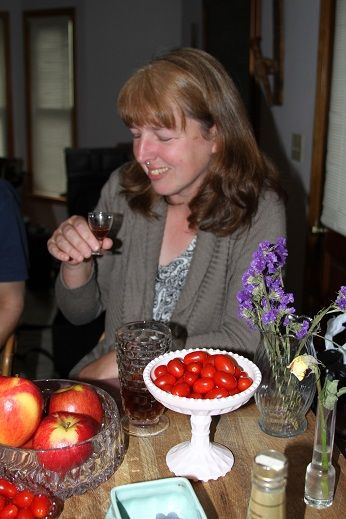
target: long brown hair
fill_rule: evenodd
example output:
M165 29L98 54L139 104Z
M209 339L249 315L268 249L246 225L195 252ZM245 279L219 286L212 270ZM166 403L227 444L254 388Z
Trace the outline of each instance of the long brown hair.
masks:
M121 118L128 127L149 125L159 127L175 128L176 122L174 110L178 110L184 129L187 116L199 121L206 136L212 127L216 126L216 135L217 151L212 156L205 179L198 192L189 204L190 211L189 222L191 227L209 231L220 236L226 236L239 228L248 226L257 209L260 193L265 189L275 190L279 197L283 194L275 167L263 155L258 147L241 98L233 82L224 68L216 59L204 51L190 48L180 48L153 60L147 65L135 72L123 86L118 97L118 110ZM133 161L125 171L123 177L123 189L131 208L148 216L153 216L153 205L157 196L152 188L149 180L138 163Z

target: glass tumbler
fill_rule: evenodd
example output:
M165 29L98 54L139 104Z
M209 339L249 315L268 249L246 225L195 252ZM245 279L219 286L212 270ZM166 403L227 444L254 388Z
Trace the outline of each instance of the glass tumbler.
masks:
M119 371L120 392L124 414L122 421L123 428L129 434L135 436L152 436L163 432L169 426L169 418L163 414L164 406L155 399L147 389L143 379L143 370L148 363L160 355L170 350L172 341L170 328L163 323L152 320L129 322L117 330L115 339L117 360Z

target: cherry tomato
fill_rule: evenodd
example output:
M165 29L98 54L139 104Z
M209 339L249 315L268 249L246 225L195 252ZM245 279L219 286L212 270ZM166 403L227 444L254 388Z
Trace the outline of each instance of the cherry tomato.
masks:
M154 384L158 387L160 388L165 385L168 384L174 385L176 382L176 378L172 375L169 373L167 373L160 376L156 379L154 380Z
M189 396L190 392L190 387L186 382L182 382L174 385L171 392L172 394L180 397L185 397Z
M209 364L205 364L202 368L200 373L201 377L208 377L212 378L214 375L216 371L216 369L213 365Z
M209 356L208 352L197 350L195 350L185 355L184 359L183 359L185 364L189 364L192 362L199 362L203 363Z
M6 503L6 498L4 496L0 495L0 512L3 509Z
M238 387L235 388L228 391L230 397L231 396L232 396L236 394L240 393L240 391Z
M35 519L35 517L33 513L30 509L22 509L20 510L19 510L17 515L16 518L17 519Z
M15 485L11 482L7 480L2 478L1 480L0 478L0 495L2 495L9 498L13 498L16 494L17 493L17 489Z
M202 368L202 363L200 362L194 361L187 364L186 369L186 370L190 372L199 374L200 373Z
M238 378L249 378L249 376L247 372L243 370L241 370Z
M182 376L183 381L187 383L190 386L192 386L194 382L198 379L198 375L199 374L186 371L184 374L183 378Z
M185 371L185 366L181 358L172 358L167 364L167 372L171 374L177 378L178 378L182 377Z
M239 378L241 371L242 373L242 368L238 366L236 366L234 376L237 378Z
M208 356L203 362L203 366L211 365L214 366L214 355L208 355Z
M244 391L252 385L253 381L250 377L242 377L238 379L238 388L240 392Z
M18 513L18 507L12 503L9 503L5 505L5 507L1 510L0 515L0 519L9 519L16 518Z
M223 371L232 375L234 375L235 371L236 365L235 361L228 355L226 354L217 354L215 355L214 356L214 366L215 366L217 370Z
M193 385L193 392L204 394L211 390L214 386L215 384L213 379L209 377L205 377L201 378L198 378Z
M161 375L166 373L167 371L167 366L165 365L160 365L155 368L153 374L155 379Z
M35 518L43 518L47 516L51 508L52 504L51 500L47 495L43 494L39 494L35 495L32 503L30 507L30 509L33 513Z
M166 392L171 393L173 386L172 384L165 384L159 388Z
M237 387L237 380L234 376L229 373L228 373L221 371L216 371L213 378L216 386L223 387L229 390L233 389L233 388Z
M189 395L189 398L198 399L204 399L204 395L199 393L194 392Z
M30 490L26 489L20 491L15 495L12 502L20 508L28 508L31 504L33 500L34 496L34 495Z
M229 394L225 387L220 387L216 388L216 387L206 393L205 396L206 399L213 399L227 397L229 396Z

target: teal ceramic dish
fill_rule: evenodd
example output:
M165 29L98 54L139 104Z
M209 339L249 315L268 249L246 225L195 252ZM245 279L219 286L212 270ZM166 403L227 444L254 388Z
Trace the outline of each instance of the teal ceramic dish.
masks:
M194 491L190 482L184 477L173 477L152 481L148 481L130 484L114 487L111 491L111 505L106 515L105 519L208 519Z

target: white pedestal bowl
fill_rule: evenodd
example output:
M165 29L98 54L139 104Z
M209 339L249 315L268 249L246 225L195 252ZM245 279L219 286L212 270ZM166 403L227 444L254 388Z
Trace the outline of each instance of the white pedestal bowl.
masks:
M229 449L219 444L210 441L209 436L211 417L233 411L245 404L253 396L261 381L261 373L254 363L242 356L223 350L199 348L193 348L171 352L161 355L149 363L144 370L143 375L145 384L154 397L166 407L177 412L191 415L191 440L177 445L169 450L166 457L166 461L169 468L176 476L183 476L190 479L206 481L219 478L231 470L234 462L234 456ZM151 376L155 368L161 364L167 364L172 358L179 357L183 358L186 354L197 349L205 351L211 354L222 353L227 353L231 355L253 380L253 384L246 390L233 396L215 399L196 399L176 396L162 390L153 383Z

